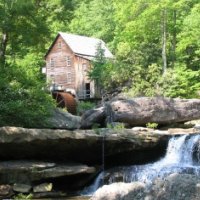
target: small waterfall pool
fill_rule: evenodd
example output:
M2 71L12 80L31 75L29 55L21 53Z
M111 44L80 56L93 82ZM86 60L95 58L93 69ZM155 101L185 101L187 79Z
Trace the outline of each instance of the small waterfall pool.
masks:
M199 149L200 149L199 143L200 139L200 135L182 135L184 136L173 137L170 139L168 145L165 157L156 162L144 165L136 165L125 167L118 167L101 172L96 179L92 185L84 189L81 193L83 195L89 195L93 194L96 190L104 184L110 184L116 182L131 182L138 181L143 182L147 184L151 184L154 179L159 178L164 178L168 175L174 173L181 173L194 174L200 177L200 153ZM195 160L194 157L194 150L195 152Z

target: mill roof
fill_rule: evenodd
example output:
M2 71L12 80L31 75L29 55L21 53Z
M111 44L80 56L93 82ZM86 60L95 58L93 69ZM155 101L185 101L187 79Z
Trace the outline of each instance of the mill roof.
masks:
M72 34L67 33L59 32L56 38L60 35L66 43L75 54L90 60L91 59L96 56L97 50L98 45L101 44L101 48L104 49L104 56L107 58L113 58L113 56L112 54L106 46L104 42L100 39L95 38L91 37L84 36ZM50 48L51 50L51 47Z

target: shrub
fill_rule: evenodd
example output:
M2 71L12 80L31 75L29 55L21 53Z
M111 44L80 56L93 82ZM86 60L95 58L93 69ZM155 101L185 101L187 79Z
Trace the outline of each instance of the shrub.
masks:
M85 111L89 110L95 107L95 103L94 103L87 101L82 101L78 103L77 111L78 115L82 115Z
M21 62L19 65L17 63L7 65L5 69L0 67L0 97L1 95L0 102L0 126L19 126L28 128L37 127L39 128L44 126L48 121L51 111L54 106L52 97L48 94L42 89L46 86L44 82L40 76L39 68L35 69L31 64L28 68L27 65L23 65Z
M121 130L125 129L125 125L122 123L108 123L107 126L107 128L115 130Z
M33 195L31 193L29 194L25 194L27 195L20 193L14 196L14 200L18 200L27 199L33 199Z
M156 129L158 126L158 124L156 123L147 123L146 126L148 128Z

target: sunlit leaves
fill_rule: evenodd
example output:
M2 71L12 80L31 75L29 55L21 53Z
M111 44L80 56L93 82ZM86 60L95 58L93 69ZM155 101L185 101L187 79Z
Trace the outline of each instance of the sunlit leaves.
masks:
M114 16L114 12L113 1L97 0L93 0L88 3L82 2L74 14L74 18L71 23L70 26L70 30L75 33L79 33L78 34L91 36L103 39L107 43L112 41L113 40L115 25Z

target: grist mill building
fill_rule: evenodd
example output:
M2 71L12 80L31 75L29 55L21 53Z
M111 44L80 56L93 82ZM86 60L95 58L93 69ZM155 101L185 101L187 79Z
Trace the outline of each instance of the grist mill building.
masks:
M43 70L46 74L46 78L54 97L56 100L67 104L67 96L71 95L79 100L95 98L99 97L99 88L96 87L94 81L91 81L88 77L88 72L92 66L92 62L97 54L97 48L99 44L104 51L104 56L109 59L114 57L102 40L95 38L77 35L59 32L49 49L45 56L46 65ZM59 100L56 99L60 98Z

